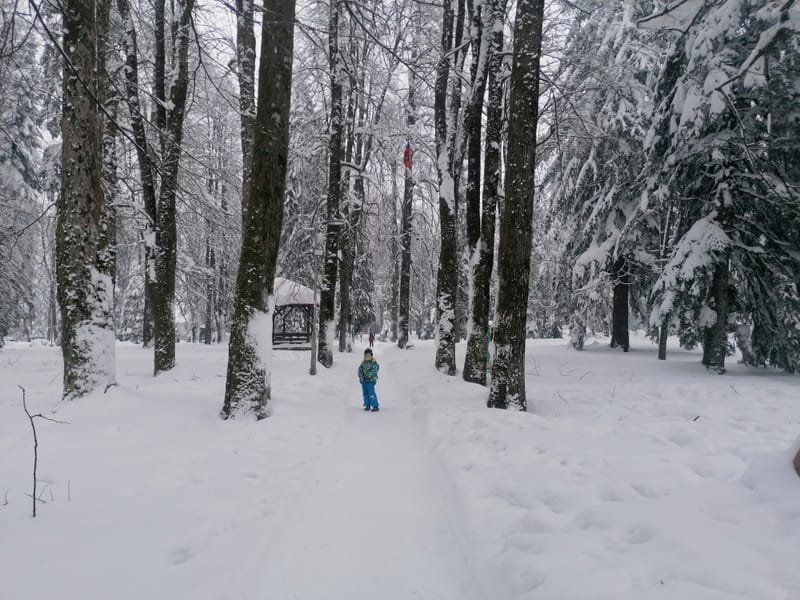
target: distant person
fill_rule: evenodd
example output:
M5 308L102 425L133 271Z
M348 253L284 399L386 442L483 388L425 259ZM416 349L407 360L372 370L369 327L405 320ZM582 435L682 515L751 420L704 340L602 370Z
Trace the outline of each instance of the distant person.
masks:
M374 346L375 335L374 334L372 331L370 331L369 336L369 344L370 348Z
M374 359L371 347L364 350L364 359L358 369L359 382L361 383L363 398L363 407L365 411L371 411L375 412L379 410L378 401L375 390L375 386L378 378L379 364Z

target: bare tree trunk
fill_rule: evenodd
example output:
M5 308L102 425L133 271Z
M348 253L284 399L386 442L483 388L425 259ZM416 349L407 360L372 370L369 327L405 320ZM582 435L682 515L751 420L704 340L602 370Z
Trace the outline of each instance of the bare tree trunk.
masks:
M404 170L404 191L401 215L399 243L400 247L399 293L398 304L398 344L399 348L405 348L409 340L410 300L412 218L414 184L413 171L413 156L410 156ZM409 85L406 120L409 138L416 123L415 74L414 70L409 70ZM416 51L411 61L415 63Z
M335 311L335 294L338 276L338 265L339 241L341 226L340 204L341 200L341 173L343 132L344 126L343 101L343 82L345 75L342 68L339 46L339 20L340 0L332 0L330 8L329 23L329 64L331 83L331 106L329 152L329 163L327 207L326 241L323 276L320 297L318 359L326 368L333 365L333 350Z
M703 358L702 362L711 373L725 374L725 360L728 348L727 335L727 325L729 309L728 289L729 285L729 270L727 257L714 265L710 303L716 315L714 323L704 328Z
M453 113L460 101L460 94L454 94L448 111L447 101L450 78L450 53L461 42L459 33L463 34L463 22L464 0L454 0L458 6L457 13L454 17L453 0L444 2L441 42L441 55L439 59L434 94L434 115L436 139L437 167L439 186L439 209L441 244L437 275L437 322L438 340L435 361L436 368L445 374L452 375L456 374L455 353L455 316L458 281L458 267L456 217L458 196L454 170L456 136L454 131L456 124ZM456 82L453 87L460 89L460 82Z
M390 323L390 342L396 342L398 338L399 304L400 260L400 255L398 217L399 192L397 182L397 165L392 162L392 235L390 247L390 252L392 260L392 269L391 298L389 304L389 310L391 314Z
M491 12L488 23L489 28L484 35L492 35L486 61L488 73L488 96L486 134L484 157L483 203L480 221L480 237L477 247L478 257L471 260L474 264L472 286L471 311L471 328L468 339L463 374L465 381L486 385L488 365L490 290L493 266L497 202L501 176L500 147L502 143L502 106L503 102L502 67L504 4L501 0L495 0L486 6ZM470 201L470 186L479 184L479 176L470 170L474 163L470 157L468 176L468 205Z
M116 0L124 31L123 39L125 54L125 93L135 144L145 209L149 222L144 238L145 251L144 288L144 307L142 336L143 346L148 347L152 340L153 325L150 294L153 286L152 278L155 253L156 191L156 179L152 163L153 159L144 124L144 118L139 95L138 46L136 30L132 19L128 0ZM163 1L160 16L163 32ZM160 22L158 8L156 14L156 23Z
M113 384L115 376L113 306L114 247L109 235L113 227L103 191L103 119L100 108L105 99L105 73L103 41L106 27L107 9L93 0L65 0L63 4L64 46L70 50L63 77L61 191L57 204L56 269L62 320L63 398L72 399Z
M669 316L665 316L659 328L658 358L660 360L666 360L667 356L667 344L669 329Z
M289 141L289 127L295 0L271 0L269 19L263 19L257 116L253 150L252 183L237 281L235 309L231 333L224 405L221 414L225 419L252 413L258 420L266 417L270 391L272 342L267 332L271 331L274 305L272 298L283 215Z
M256 43L254 29L254 0L236 0L237 24L237 56L241 137L242 155L242 196L241 201L243 232L246 222L246 215L251 185L252 152L255 122L255 101L254 97L255 85Z
M177 246L176 202L178 181L178 173L182 149L183 127L189 83L188 48L191 36L191 15L195 0L183 0L176 3L177 19L173 26L175 63L172 67L176 74L169 91L169 109L166 119L166 128L163 135L164 147L162 158L162 179L157 209L156 230L155 280L150 296L154 325L154 375L174 368L175 362L175 343L174 306Z
M501 222L498 269L499 283L496 326L494 339L496 348L488 406L498 408L512 408L523 411L527 408L525 389L525 350L527 302L529 286L535 168L536 132L538 117L540 62L544 0L519 0L514 29L514 45L509 103L508 136L508 150L506 170L506 194Z
M628 271L628 264L624 257L620 257L615 261L614 268L614 276L613 299L611 348L622 347L624 352L629 352L629 305L630 275Z

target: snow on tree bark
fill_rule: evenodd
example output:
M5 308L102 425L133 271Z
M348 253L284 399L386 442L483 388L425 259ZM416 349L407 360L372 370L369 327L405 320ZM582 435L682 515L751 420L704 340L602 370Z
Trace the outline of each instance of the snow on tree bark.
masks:
M456 374L455 351L455 313L458 282L458 268L456 214L457 193L453 172L456 139L455 128L456 122L452 114L459 93L453 96L449 108L447 101L451 67L451 50L461 42L459 32L463 32L464 0L449 0L443 6L441 45L434 91L434 113L438 180L439 184L440 253L437 273L436 312L438 337L435 365L438 370L449 375ZM458 3L458 12L454 15L453 2ZM452 85L460 90L460 81Z
M340 205L341 199L341 166L342 162L344 121L343 106L343 83L346 75L341 61L339 45L339 26L340 0L333 0L330 5L329 22L329 64L331 84L330 131L329 146L329 172L328 176L326 236L322 284L320 293L318 361L326 367L331 367L333 363L333 353L335 309L335 294L338 276L339 244L341 225Z
M405 348L409 340L410 303L411 263L412 213L414 189L413 164L413 154L411 161L404 170L404 190L400 216L400 234L399 238L400 254L400 261L398 311L398 348ZM407 102L406 123L409 139L416 123L416 101L415 94L416 78L414 69L408 71L409 84ZM411 62L415 62L416 50ZM410 138L407 143L411 143Z
M523 411L527 408L524 361L525 357L526 319L530 266L535 168L536 132L538 116L540 65L544 0L519 0L514 27L513 65L510 84L505 202L501 220L498 269L499 279L496 326L494 332L496 351L493 367L488 406L496 408L512 408Z
M232 324L225 395L222 416L227 419L252 413L258 420L267 416L267 405L270 398L270 363L272 347L273 290L283 216L289 144L289 122L293 55L295 0L275 0L269 5L273 18L263 20L257 113L253 151L252 182L236 288L235 310Z
M486 131L484 153L484 168L482 212L479 219L480 235L475 251L478 257L472 259L473 266L470 329L467 345L463 374L465 381L486 385L489 350L489 338L490 288L493 267L497 201L500 182L500 152L502 129L502 105L503 101L502 74L503 26L505 3L500 0L494 0L487 5L488 29L483 33L482 42L490 44L487 51L488 89ZM480 172L468 174L467 202L470 203L470 186L479 186ZM480 160L476 164L480 169Z
M155 276L150 295L154 326L154 375L174 368L175 363L175 345L176 337L174 319L175 282L177 258L177 237L176 204L180 159L182 151L183 129L189 83L188 50L191 34L191 16L195 0L184 0L176 4L176 21L172 24L173 34L175 41L173 75L169 88L169 104L162 141L163 145L162 160L162 177L156 217L155 241L156 245L154 266Z
M106 12L92 0L67 0L63 3L64 45L68 59L64 66L62 116L61 193L57 202L56 266L62 322L63 399L74 399L114 383L115 372L115 335L113 321L113 293L114 251L110 237L112 230L111 216L103 191L103 120L99 103L104 100L105 76L102 61Z

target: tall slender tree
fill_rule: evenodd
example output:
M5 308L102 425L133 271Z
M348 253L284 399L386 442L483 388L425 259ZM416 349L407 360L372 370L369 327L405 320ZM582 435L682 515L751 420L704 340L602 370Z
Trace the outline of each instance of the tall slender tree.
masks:
M237 36L237 72L239 87L239 104L241 135L242 159L242 218L243 230L246 223L246 214L251 184L250 178L252 163L251 159L255 124L255 100L254 96L255 86L256 44L254 29L254 0L236 0Z
M501 0L493 0L486 5L484 17L472 26L484 28L478 43L479 48L487 46L483 60L486 66L482 66L480 58L474 62L473 81L483 67L488 72L488 95L484 155L482 200L480 190L480 127L483 90L474 90L470 107L467 194L468 238L473 238L470 247L470 263L472 268L471 303L471 316L463 374L464 380L485 385L488 365L489 324L491 275L493 270L496 211L501 174L500 149L502 141L502 106L503 98L502 75L503 25L505 13L505 3ZM478 87L485 85L478 80ZM480 91L480 102L476 95ZM487 77L486 71L482 76Z
M538 114L541 45L545 0L519 0L514 27L513 65L511 75L508 123L509 127L506 172L506 196L501 222L498 265L499 281L495 335L496 354L493 366L488 406L498 408L511 408L524 411L527 407L525 388L525 351L527 303L529 283L535 173L536 135Z
M320 299L318 350L318 361L328 368L333 364L334 325L335 315L335 294L338 277L339 249L339 241L341 226L340 208L342 187L341 167L342 163L344 123L343 91L346 77L340 54L339 39L339 20L341 9L341 0L331 0L329 18L329 67L331 84L329 159L326 236L323 272Z
M103 188L103 119L101 108L105 98L105 66L102 62L108 13L102 0L67 0L61 5L64 30L63 46L66 51L63 76L61 190L57 205L56 266L62 323L63 398L72 399L113 384L115 375L113 304L114 249L110 237L113 227Z
M444 1L443 10L440 51L434 91L434 113L439 194L440 254L437 272L437 329L438 341L435 360L435 367L445 374L456 375L455 343L456 339L456 299L458 287L457 216L458 197L457 152L457 120L460 107L461 87L460 75L458 71L461 41L463 36L464 0Z
M258 99L253 155L251 191L236 287L235 309L231 333L224 405L221 414L225 419L251 413L260 420L267 416L267 406L271 393L271 377L270 364L272 349L271 334L274 305L273 292L283 214L289 145L289 132L294 34L295 0L270 0L270 18L263 18Z
M398 346L403 349L407 346L409 339L411 268L412 216L414 190L413 161L413 149L411 143L411 138L416 122L416 78L414 69L409 69L408 76L409 83L406 112L407 142L404 159L404 190L401 211L399 244L400 248L400 266L398 312ZM417 54L416 49L411 59L412 65Z

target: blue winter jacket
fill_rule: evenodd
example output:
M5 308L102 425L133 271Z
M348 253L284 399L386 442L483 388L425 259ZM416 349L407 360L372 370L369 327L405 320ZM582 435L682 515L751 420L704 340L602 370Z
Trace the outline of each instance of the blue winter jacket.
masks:
M367 382L376 383L378 378L379 364L372 358L365 358L358 368L359 383Z

